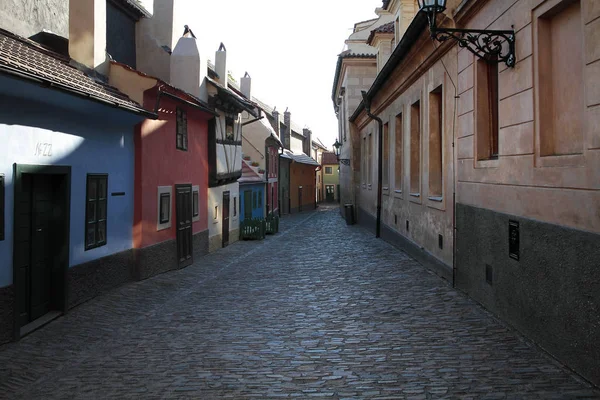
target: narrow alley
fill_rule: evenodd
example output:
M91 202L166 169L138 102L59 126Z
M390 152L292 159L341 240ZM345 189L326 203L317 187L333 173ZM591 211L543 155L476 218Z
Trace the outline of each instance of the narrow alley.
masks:
M195 398L200 399L289 397L294 398L322 397L364 399L511 398L515 399L600 398L597 392L498 321L471 300L420 266L417 262L358 226L347 226L335 208L323 208L282 218L280 234L259 242L240 242L196 260L192 266L117 288L78 307L43 328L16 342L0 347L0 397L31 399L73 398Z

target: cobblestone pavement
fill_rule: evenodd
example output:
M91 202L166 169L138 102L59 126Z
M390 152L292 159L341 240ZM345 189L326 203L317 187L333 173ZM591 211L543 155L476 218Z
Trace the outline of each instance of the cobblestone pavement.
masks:
M598 393L490 316L485 311L404 254L359 227L346 226L336 211L319 210L282 219L281 232L260 242L239 242L199 260L191 267L118 288L76 308L67 315L15 343L0 348L0 397L30 399L75 398L189 398L206 399L283 398L428 399L446 398L537 399L600 398Z

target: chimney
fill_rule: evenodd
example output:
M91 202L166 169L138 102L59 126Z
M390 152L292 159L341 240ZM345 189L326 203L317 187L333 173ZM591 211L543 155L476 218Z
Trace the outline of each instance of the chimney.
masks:
M108 70L106 50L106 0L71 0L69 3L69 53L72 59L81 64L93 69L97 69L102 73L107 74Z
M274 120L274 129L281 140L280 123L280 116L278 111L276 111L276 108L275 108L272 113Z
M184 30L185 19L189 18L185 15L186 10L179 0L153 0L153 14L151 18L143 18L136 23L136 69L150 75L155 76L167 82L170 82L170 54L175 47L179 38Z
M184 35L179 39L171 55L170 64L170 83L174 86L187 92L195 96L204 101L208 101L208 95L206 85L207 63L205 58L201 57L196 38L187 25L185 25Z
M215 54L215 69L218 76L218 81L223 87L228 88L228 81L227 58L227 54L226 49L222 41L219 48Z
M286 125L286 129L284 133L283 132L283 136L282 140L285 148L289 150L291 149L291 133L292 129L291 124L291 114L288 110L287 107L284 113L284 124Z
M305 150L304 153L309 156L312 157L311 152L312 154L312 132L309 128L305 128L303 129L304 139L303 146Z
M247 99L252 100L251 95L251 78L250 76L246 71L245 74L241 79L240 84L240 89L242 93Z

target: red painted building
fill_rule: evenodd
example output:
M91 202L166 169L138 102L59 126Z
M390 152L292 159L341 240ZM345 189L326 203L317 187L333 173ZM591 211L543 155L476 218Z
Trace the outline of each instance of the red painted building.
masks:
M144 279L156 274L190 265L194 258L208 253L208 217L206 211L208 207L208 121L214 118L215 112L199 99L160 80L134 70L124 65L113 62L111 66L111 83L126 86L122 89L131 95L136 91L141 91L144 109L155 111L159 118L155 120L146 119L138 125L134 134L135 158L135 169L133 246L135 250L135 278Z

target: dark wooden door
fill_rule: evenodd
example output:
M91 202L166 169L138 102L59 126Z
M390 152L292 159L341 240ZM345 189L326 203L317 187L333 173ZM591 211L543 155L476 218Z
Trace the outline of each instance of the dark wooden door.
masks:
M302 211L302 194L303 188L300 186L298 190L298 211Z
M326 201L329 202L333 202L334 200L334 185L326 185Z
M229 244L229 236L230 214L230 192L227 191L223 193L222 220L222 246L225 247Z
M16 230L15 243L17 263L17 270L16 283L18 287L19 321L19 326L23 326L47 313L52 307L51 300L54 243L53 214L57 206L53 184L55 180L53 176L45 175L23 174L21 182L21 192L16 209Z
M193 214L192 205L192 185L176 185L176 215L177 237L176 237L178 252L177 250L179 268L191 265L193 261L193 255L192 238L193 234L192 223Z
M243 192L244 198L244 205L243 209L244 215L244 219L251 219L252 217L252 192L251 190L247 190Z

